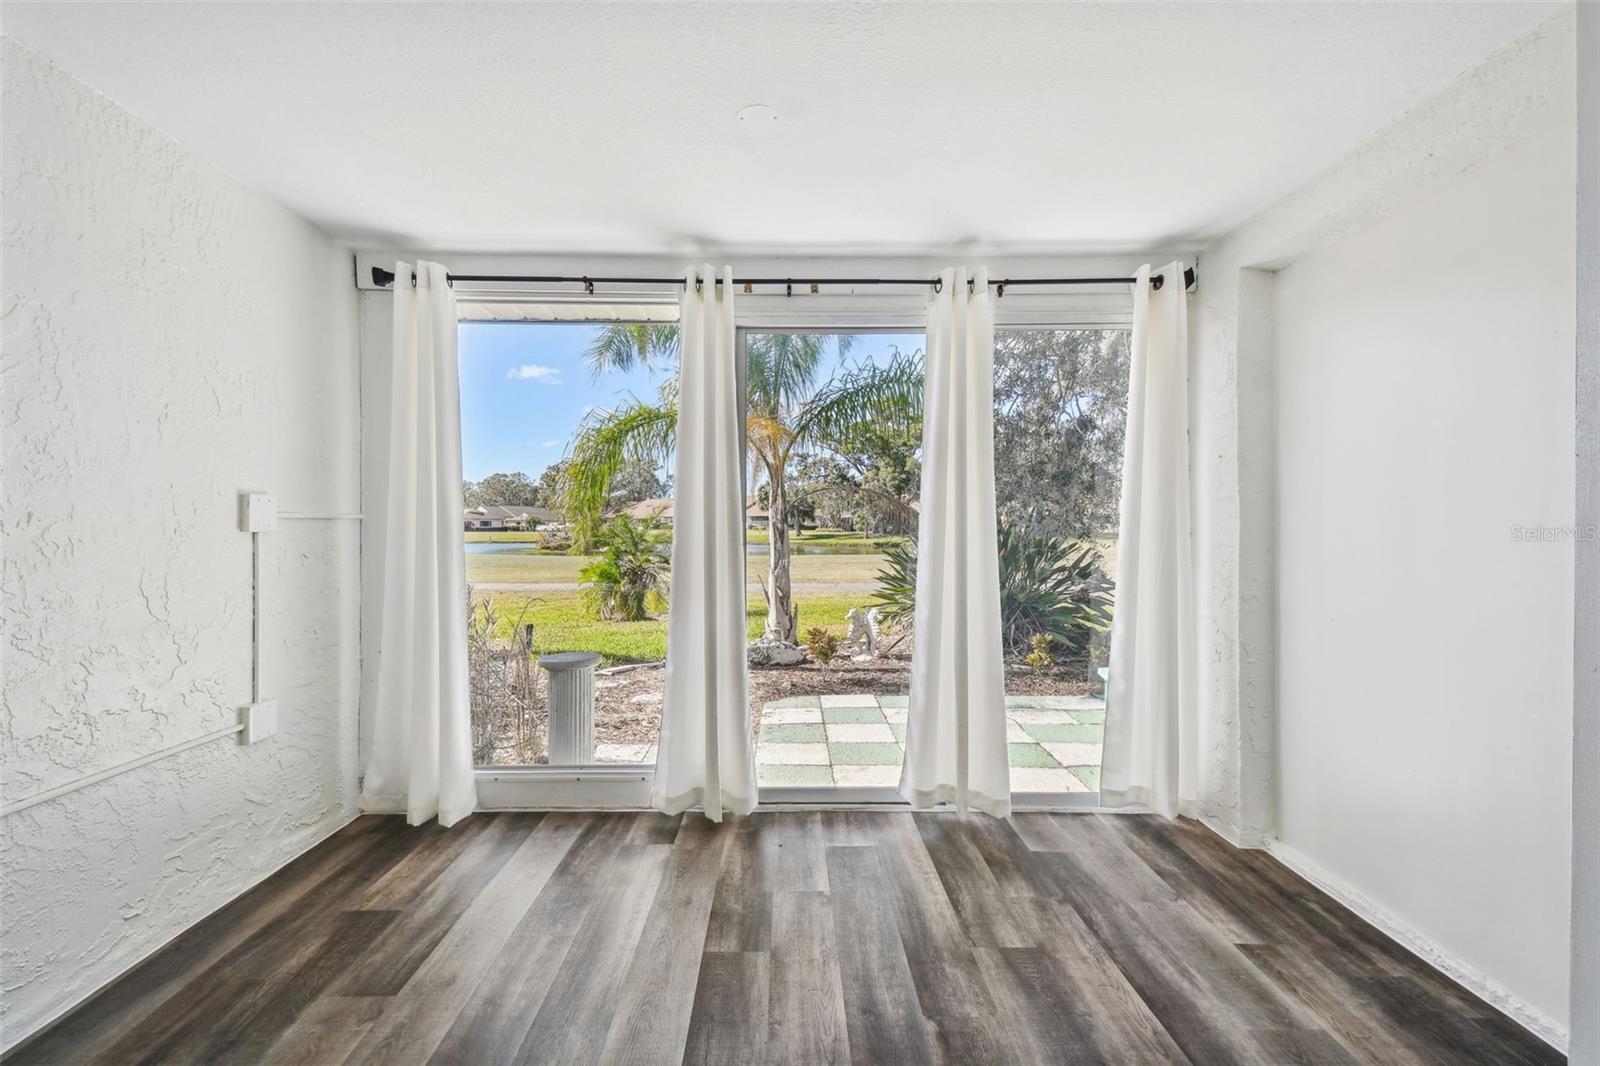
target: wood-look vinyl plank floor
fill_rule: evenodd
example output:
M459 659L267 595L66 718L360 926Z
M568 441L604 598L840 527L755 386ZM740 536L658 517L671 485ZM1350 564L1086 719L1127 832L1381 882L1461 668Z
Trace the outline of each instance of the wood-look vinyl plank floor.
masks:
M451 830L407 828L399 818L364 817L198 925L6 1058L7 1066L150 1063L386 1064L610 1063L655 1064L1131 1064L1557 1064L1564 1058L1265 854L1235 850L1196 823L1127 815L1021 813L1007 821L937 812L762 812L722 823L650 813L479 814Z

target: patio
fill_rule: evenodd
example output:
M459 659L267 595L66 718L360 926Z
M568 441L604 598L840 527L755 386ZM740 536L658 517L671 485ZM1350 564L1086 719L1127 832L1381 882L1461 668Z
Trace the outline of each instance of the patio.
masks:
M849 694L788 697L762 705L756 752L759 784L764 787L894 787L898 784L906 731L907 696ZM1092 696L1021 695L1006 698L1007 733L1013 790L1025 792L1090 793L1098 790L1104 715L1104 699ZM655 745L602 744L596 747L596 762L633 764L654 761Z

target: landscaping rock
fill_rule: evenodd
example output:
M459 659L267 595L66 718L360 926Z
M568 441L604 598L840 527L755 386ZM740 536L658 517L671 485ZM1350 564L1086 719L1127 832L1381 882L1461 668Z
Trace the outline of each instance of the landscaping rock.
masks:
M794 666L805 662L807 654L805 647L776 640L762 639L748 643L748 663L753 666Z

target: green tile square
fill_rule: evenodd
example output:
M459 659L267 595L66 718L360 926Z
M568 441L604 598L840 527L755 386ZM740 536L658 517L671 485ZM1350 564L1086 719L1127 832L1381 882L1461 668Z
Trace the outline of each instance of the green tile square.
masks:
M902 750L898 744L878 742L836 742L829 745L830 758L834 765L899 765L902 760Z
M1013 767L1031 767L1050 768L1059 767L1059 763L1047 752L1037 744L1029 743L1008 743L1009 765Z
M758 785L765 787L829 787L833 784L831 767L827 765L761 765L757 767Z
M1096 743L1101 742L1104 728L1100 725L1024 723L1019 723L1024 731L1036 741L1049 742L1069 742Z
M882 724L886 720L878 707L838 707L836 708L822 708L824 722L830 724Z
M773 701L769 701L763 705L765 709L815 709L820 707L820 698L816 696L795 696L783 698Z
M1069 771L1091 789L1098 792L1100 785L1100 766L1078 766L1076 767L1069 767Z
M890 708L907 708L909 705L909 697L905 695L884 695L878 697L878 702L881 707Z
M758 743L824 743L827 739L824 726L820 724L766 724L761 727Z
M889 726L895 737L898 742L903 745L906 741L907 727L906 723L894 723L890 722Z
M1069 713L1077 722L1088 724L1102 724L1107 716L1103 707L1098 709L1082 708L1072 708Z

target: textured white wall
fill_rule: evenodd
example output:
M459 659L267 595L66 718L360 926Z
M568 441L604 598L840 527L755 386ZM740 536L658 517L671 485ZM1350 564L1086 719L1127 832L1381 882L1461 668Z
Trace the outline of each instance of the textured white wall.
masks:
M1414 108L1335 167L1202 254L1195 327L1196 511L1209 720L1213 727L1204 810L1222 830L1248 843L1262 842L1543 1035L1559 1043L1565 1019L1566 890L1572 646L1572 551L1511 542L1510 525L1571 521L1573 14L1569 9Z
M1192 370L1196 563L1200 592L1202 710L1210 726L1203 810L1216 827L1233 838L1256 845L1271 838L1274 824L1275 753L1275 482L1271 272L1392 216L1454 181L1460 174L1523 143L1553 122L1572 124L1574 19L1569 8L1419 104L1311 183L1264 211L1198 257L1202 281L1193 308Z
M1459 961L1483 973L1561 1028L1567 1017L1570 839L1573 545L1570 537L1526 539L1517 527L1565 531L1573 524L1573 138L1570 124L1491 161L1362 233L1298 261L1277 275L1276 293L1279 838Z
M7 802L233 722L251 694L250 538L236 529L236 492L273 491L285 509L355 511L359 494L355 304L348 256L305 222L234 181L9 38L4 40L4 241L3 428L3 704L0 745ZM10 1045L344 823L354 814L358 632L358 530L304 521L264 537L264 694L280 698L280 735L250 748L220 740L6 818L3 825L3 1043Z

